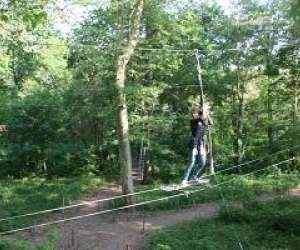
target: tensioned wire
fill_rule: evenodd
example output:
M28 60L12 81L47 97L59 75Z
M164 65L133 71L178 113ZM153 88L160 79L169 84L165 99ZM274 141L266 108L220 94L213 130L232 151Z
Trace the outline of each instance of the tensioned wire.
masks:
M261 46L260 47L256 47L234 48L227 48L205 49L193 49L167 48L145 48L139 47L134 50L139 51L145 51L162 53L164 52L177 53L183 53L189 55L188 53L190 53L194 54L195 50L197 50L200 52L227 52L225 51L231 52L229 51L238 52L247 52L254 51L269 50L269 48ZM101 50L101 51L105 50L110 51L121 51L124 49L112 48L107 48L106 46L95 44L80 44L76 43L78 44L73 44L74 47L74 45L77 45L85 47L95 47ZM52 43L39 43L35 44L30 44L28 45L35 46L54 46L59 47L61 46L66 47L71 46L73 45L71 44L69 45L58 44ZM281 44L283 45L278 45L278 49L294 47L296 48L300 46L300 44Z
M230 180L208 187L207 187L200 189L189 191L174 195L161 198L153 200L137 203L131 205L123 206L116 208L106 210L94 213L86 214L87 215L76 216L64 219L49 222L31 226L20 228L18 229L1 232L0 235L5 235L22 231L24 231L37 228L44 227L52 225L64 223L65 222L77 220L93 216L111 213L112 212L119 211L127 209L145 205L150 204L156 202L168 200L179 197L184 196L186 196L194 194L198 192L206 190L210 188L214 188L231 182L232 181L237 179L235 178L231 178ZM290 159L274 164L268 166L258 170L253 171L249 173L238 176L240 177L244 177L260 172L264 170L284 164L294 160L296 158L290 158ZM191 185L187 186L190 187Z
M137 192L128 194L120 195L102 199L76 204L72 205L59 207L51 209L43 210L31 213L23 214L0 219L0 222L31 216L53 212L77 207L89 205L102 202L110 201L130 196L134 196L142 194L144 194L161 190L160 186L159 188L155 188ZM296 145L296 146L286 149L277 152L270 155L267 155L263 157L256 159L243 163L226 168L219 171L216 173L218 174L234 169L244 166L246 166L252 163L258 162L268 158L269 157L282 154L283 152L287 152L294 149L299 148L300 148L300 145ZM208 174L210 175L206 175L206 177L215 176L215 174ZM188 185L191 186L193 185Z

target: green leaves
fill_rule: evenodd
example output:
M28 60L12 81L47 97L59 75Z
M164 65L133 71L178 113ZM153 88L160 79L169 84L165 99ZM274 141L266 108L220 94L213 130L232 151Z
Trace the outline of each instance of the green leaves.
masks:
M286 3L272 1L265 5L258 5L253 1L241 1L238 9L242 20L225 15L220 8L208 4L180 6L178 1L156 1L146 1L141 30L141 42L128 67L125 93L129 108L131 141L133 145L133 155L142 141L148 144L151 157L148 164L153 164L158 173L163 173L161 165L175 161L185 163L187 154L186 144L190 137L189 122L189 113L199 94L196 66L193 50L200 49L203 81L206 99L212 107L215 123L213 133L217 160L221 163L232 163L237 153L233 146L234 141L243 146L243 160L250 159L258 155L263 155L271 149L266 146L273 137L273 150L285 143L296 142L298 126L295 102L297 95L298 81L297 49L293 46L282 46L283 43L297 43L297 37L290 31L292 26ZM79 162L84 166L89 165L93 171L109 171L111 165L117 166L117 152L115 89L111 86L115 78L115 58L120 51L116 50L117 26L120 17L115 1L106 8L95 8L75 31L71 39L63 39L52 32L52 28L46 21L55 19L56 14L48 12L46 8L56 6L55 2L22 0L3 7L0 18L0 86L3 91L0 97L1 106L5 106L10 98L15 107L1 113L1 125L9 121L16 136L4 142L12 144L10 154L18 170L23 163L26 169L42 168L40 164L51 156L58 174L64 168L75 174L67 165ZM122 12L124 26L128 25L128 18L131 6L131 1L124 1ZM54 150L58 138L63 138L66 145L58 145L59 150ZM85 6L91 2L73 1L69 4ZM27 159L24 154L17 154L23 150L32 154ZM169 164L164 173L165 179L173 164ZM14 155L25 160L20 164ZM25 147L17 147L17 139ZM288 127L292 118L295 127ZM80 144L79 148L73 147L71 143ZM237 125L241 130L237 138ZM34 147L25 146L33 142ZM8 152L4 150L3 160ZM273 84L281 76L280 82Z

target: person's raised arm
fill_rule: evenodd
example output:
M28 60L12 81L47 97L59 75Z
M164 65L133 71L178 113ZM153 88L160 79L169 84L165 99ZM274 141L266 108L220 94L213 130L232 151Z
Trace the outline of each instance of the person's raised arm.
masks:
M208 118L208 125L211 126L213 125L213 121L211 117L210 116L209 114L207 118Z

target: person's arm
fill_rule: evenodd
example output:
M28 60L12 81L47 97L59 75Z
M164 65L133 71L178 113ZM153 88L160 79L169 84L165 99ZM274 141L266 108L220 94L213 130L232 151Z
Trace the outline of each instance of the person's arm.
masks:
M195 120L191 119L190 124L191 133L194 138L195 136L194 125L194 121Z
M213 121L211 117L208 115L208 125L211 126L213 125Z

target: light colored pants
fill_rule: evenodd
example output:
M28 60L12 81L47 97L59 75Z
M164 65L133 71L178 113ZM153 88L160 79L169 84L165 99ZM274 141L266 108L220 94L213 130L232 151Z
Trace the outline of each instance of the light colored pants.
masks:
M207 155L206 151L203 146L198 150L196 147L192 149L192 151L190 157L190 162L188 168L186 169L182 180L188 181L191 180L199 178L204 172L206 163L206 155Z

